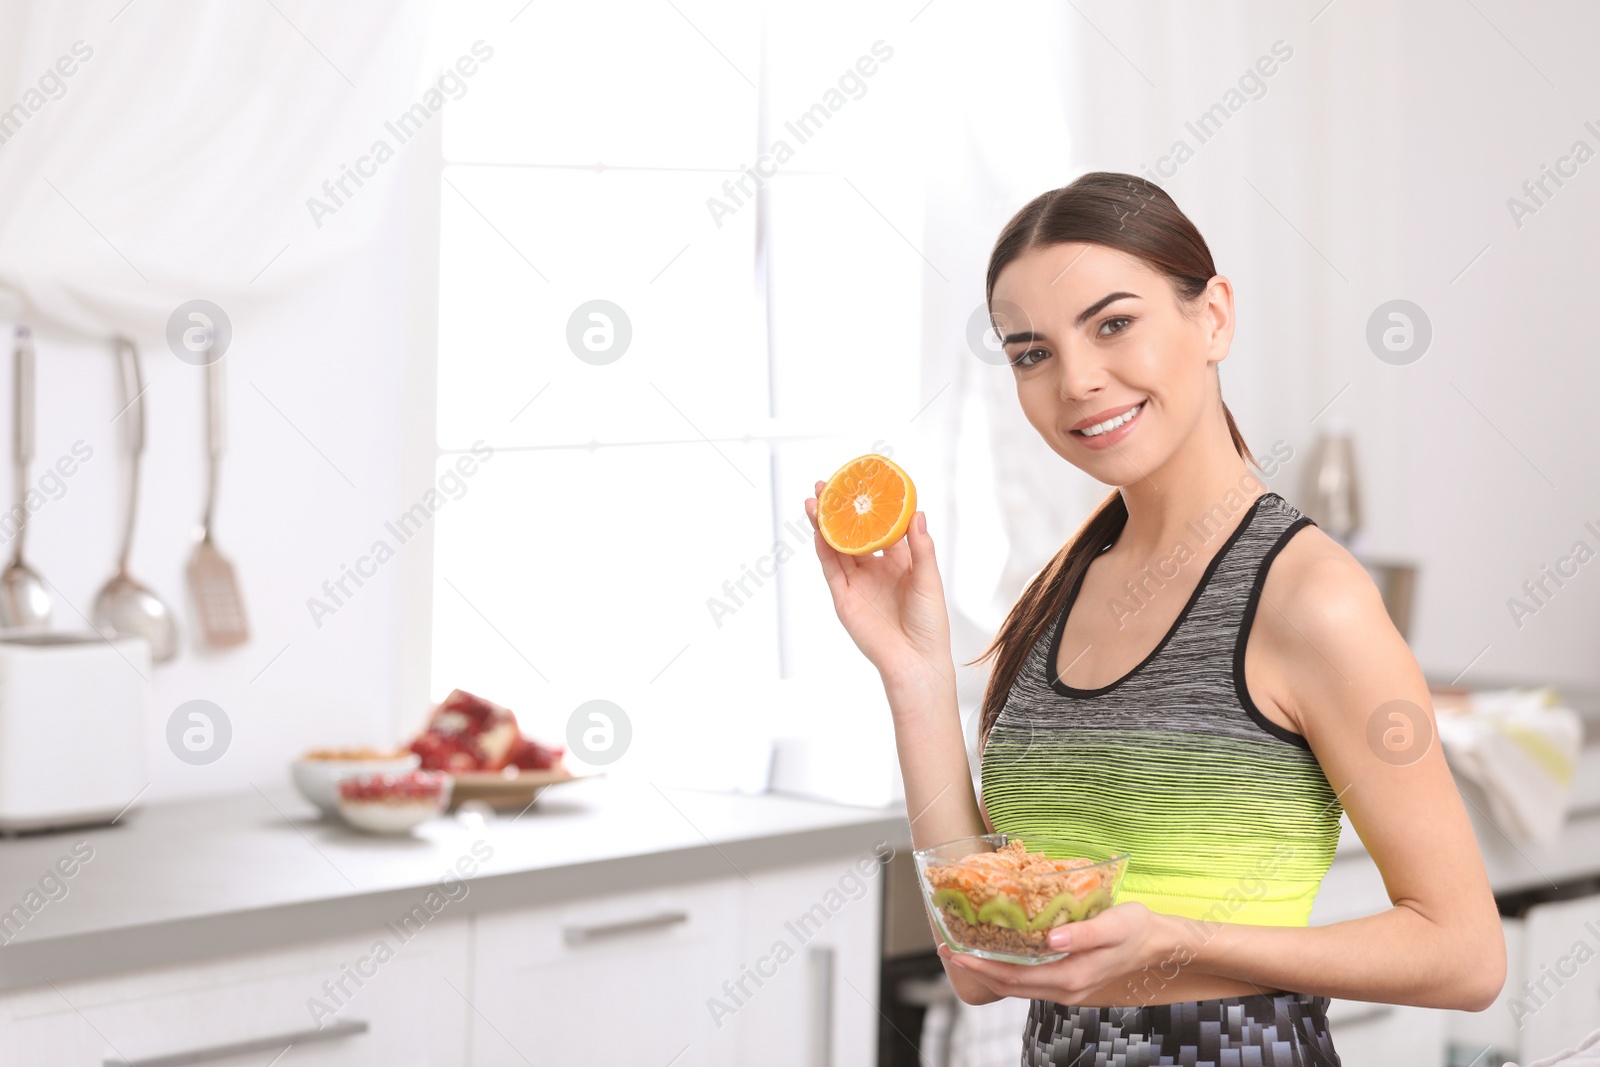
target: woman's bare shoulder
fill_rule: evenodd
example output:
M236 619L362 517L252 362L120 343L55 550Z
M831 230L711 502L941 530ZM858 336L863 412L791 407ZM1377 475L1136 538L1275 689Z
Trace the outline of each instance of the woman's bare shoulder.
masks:
M1306 525L1287 540L1268 570L1255 620L1270 656L1299 661L1310 644L1321 654L1316 657L1340 672L1360 669L1361 663L1406 653L1405 642L1395 628L1376 584L1360 560L1316 525Z
M1369 626L1389 620L1380 592L1365 566L1346 548L1315 524L1308 524L1289 537L1269 568L1261 597L1275 609L1258 614L1261 621L1268 625L1305 627L1310 625L1320 632L1335 631L1353 625Z
M1338 694L1356 697L1353 680L1360 678L1386 688L1416 689L1422 677L1402 637L1394 627L1375 582L1362 563L1343 546L1315 525L1307 525L1289 538L1270 567L1262 591L1262 603L1256 615L1267 673L1276 680L1282 706L1299 722L1308 707L1325 706ZM1301 721L1302 733L1309 724Z

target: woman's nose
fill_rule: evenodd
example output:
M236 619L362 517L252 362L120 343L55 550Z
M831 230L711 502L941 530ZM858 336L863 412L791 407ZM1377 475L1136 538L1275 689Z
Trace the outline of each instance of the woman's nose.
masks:
M1105 383L1105 371L1093 357L1085 354L1061 351L1056 358L1058 396L1062 403L1068 405L1080 405L1090 400L1102 391Z

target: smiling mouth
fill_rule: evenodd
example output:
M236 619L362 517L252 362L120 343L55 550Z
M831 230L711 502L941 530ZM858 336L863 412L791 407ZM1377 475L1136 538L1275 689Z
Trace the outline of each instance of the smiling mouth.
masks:
M1147 402L1141 403L1118 416L1082 430L1074 430L1068 431L1075 435L1091 439L1112 431L1135 419L1142 411Z

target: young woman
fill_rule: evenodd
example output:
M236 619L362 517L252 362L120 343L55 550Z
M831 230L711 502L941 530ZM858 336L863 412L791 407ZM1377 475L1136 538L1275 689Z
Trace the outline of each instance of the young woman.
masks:
M1435 737L1427 683L1360 562L1253 474L1254 458L1220 397L1218 370L1235 333L1234 293L1194 226L1162 189L1128 174L1090 173L1025 205L1000 234L987 269L987 301L1011 367L1023 415L1058 456L1115 489L1024 591L981 660L994 660L980 719L982 804L973 791L957 704L946 604L925 514L918 512L906 538L878 556L850 557L813 538L839 619L882 676L893 716L916 848L991 831L1065 838L1132 853L1116 906L1050 935L1065 959L1031 967L938 950L959 997L972 1005L1012 996L1030 1000L1023 1063L1105 1064L1116 1040L1131 1064L1216 1061L1218 1046L1271 1049L1264 1062L1338 1065L1324 1013L1330 997L1480 1011L1496 998L1506 975L1504 938L1475 837ZM1311 928L1308 914L1335 847L1344 811L1380 869L1393 907L1368 917Z

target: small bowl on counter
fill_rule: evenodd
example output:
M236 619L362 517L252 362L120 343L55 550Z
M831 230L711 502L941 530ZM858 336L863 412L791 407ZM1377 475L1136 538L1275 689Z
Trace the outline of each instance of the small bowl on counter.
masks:
M399 774L414 770L419 766L421 757L405 749L350 748L346 749L315 749L291 764L293 782L300 794L327 816L339 815L337 785L342 779L364 774L381 773Z
M442 814L449 805L453 784L451 776L443 772L413 770L403 773L374 773L345 778L338 782L338 813L353 827L374 834L406 834L423 823Z

